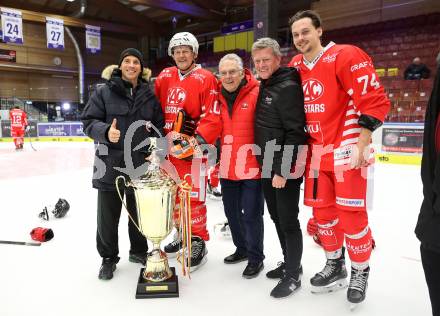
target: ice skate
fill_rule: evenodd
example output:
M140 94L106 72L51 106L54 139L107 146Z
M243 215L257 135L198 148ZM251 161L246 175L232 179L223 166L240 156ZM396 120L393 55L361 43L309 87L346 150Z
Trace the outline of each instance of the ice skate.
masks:
M328 259L325 266L322 271L316 274L310 281L312 287L311 292L316 294L323 293L327 293L332 292L343 289L347 287L347 279L346 281L347 273L343 254L339 259Z
M370 268L368 267L363 270L359 270L352 267L351 270L351 274L349 286L347 292L347 299L350 304L350 309L352 310L356 308L359 304L363 302L366 296L366 292L368 287L368 280Z
M182 246L182 240L178 231L177 230L174 234L173 239L173 241L172 241L164 247L164 252L167 254L168 258L173 258L177 257L178 252L181 250Z
M193 236L195 237L192 237L191 246L191 255L190 259L191 261L190 272L193 272L197 270L207 262L207 255L208 251L207 250L206 245L203 239L197 236ZM181 263L182 257L182 252L179 252L177 260Z

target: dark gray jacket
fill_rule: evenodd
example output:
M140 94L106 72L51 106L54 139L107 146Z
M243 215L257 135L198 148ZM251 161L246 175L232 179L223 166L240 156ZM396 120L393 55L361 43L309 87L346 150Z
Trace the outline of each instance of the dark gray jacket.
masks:
M437 75L434 84L434 86L426 112L424 130L423 152L421 170L421 176L423 184L423 191L424 199L421 207L415 232L418 238L426 248L440 253L440 154L436 148L435 144L436 140L436 127L438 118L440 111L440 66L437 71Z
M286 68L282 67L275 71L270 78L261 82L255 117L255 143L262 149L262 154L256 157L258 161L263 167L263 171L267 168L263 164L265 153L265 147L267 142L275 140L276 144L281 146L281 150L274 152L273 162L271 171L278 175L283 176L289 173L296 160L298 145L302 145L306 144L304 101L303 92L300 77L295 68ZM285 145L295 145L291 165L286 165L282 171L282 158Z
M132 90L132 84L121 79L121 72L116 66L103 72L103 78L108 79L105 84L99 85L89 100L81 116L84 126L84 132L98 144L95 154L94 175L92 182L94 188L109 191L115 190L115 178L122 173L113 167L125 168L124 153L124 143L130 141L130 151L134 169L143 165L148 154L148 145L135 150L133 149L148 137L160 137L164 135L163 130L164 122L163 113L160 105L147 83L140 79L136 88ZM130 125L139 120L150 121L159 131L160 135L152 128L148 131L145 125L136 129L132 138L125 138ZM117 128L121 133L118 143L110 143L107 137L108 131L114 118L117 120ZM105 172L102 171L105 164Z

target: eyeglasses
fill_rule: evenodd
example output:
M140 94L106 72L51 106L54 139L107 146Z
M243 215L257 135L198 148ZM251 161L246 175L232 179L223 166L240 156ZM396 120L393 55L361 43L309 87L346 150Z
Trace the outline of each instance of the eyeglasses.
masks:
M239 74L240 74L241 70L235 69L233 70L227 71L223 71L219 72L220 77L224 77L231 76L233 77Z

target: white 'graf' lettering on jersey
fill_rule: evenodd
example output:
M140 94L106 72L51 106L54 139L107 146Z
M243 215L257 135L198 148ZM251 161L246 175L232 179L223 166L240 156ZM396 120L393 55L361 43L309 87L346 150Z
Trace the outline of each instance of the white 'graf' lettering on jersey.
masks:
M351 72L355 72L355 71L359 70L368 66L371 66L372 68L372 64L368 61L365 61L354 65L350 68Z

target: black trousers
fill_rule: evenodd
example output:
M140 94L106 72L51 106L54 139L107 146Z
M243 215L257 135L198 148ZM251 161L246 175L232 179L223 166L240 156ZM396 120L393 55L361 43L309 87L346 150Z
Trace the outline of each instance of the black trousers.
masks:
M97 217L97 232L96 236L97 246L97 250L102 258L111 258L117 260L119 252L118 243L118 228L122 204L116 191L106 191L98 190ZM128 230L130 242L130 253L137 254L146 254L148 250L148 246L146 238L141 234L131 220L128 220ZM127 194L126 201L128 210L133 219L137 222L136 204L134 194Z
M231 231L233 242L240 254L248 254L248 263L257 264L263 261L265 257L263 251L264 226L263 222L264 202L260 179L236 180L220 179L224 209Z
M272 186L272 179L262 179L263 189L265 199L270 216L275 225L286 265L286 273L298 280L303 248L303 243L302 234L298 218L299 208L298 204L299 202L300 186L302 182L302 178L298 179L288 179L285 187L281 189L277 189Z
M421 254L422 263L425 275L426 282L428 287L432 309L432 316L440 316L440 253L431 250L426 248L421 244L420 248Z

